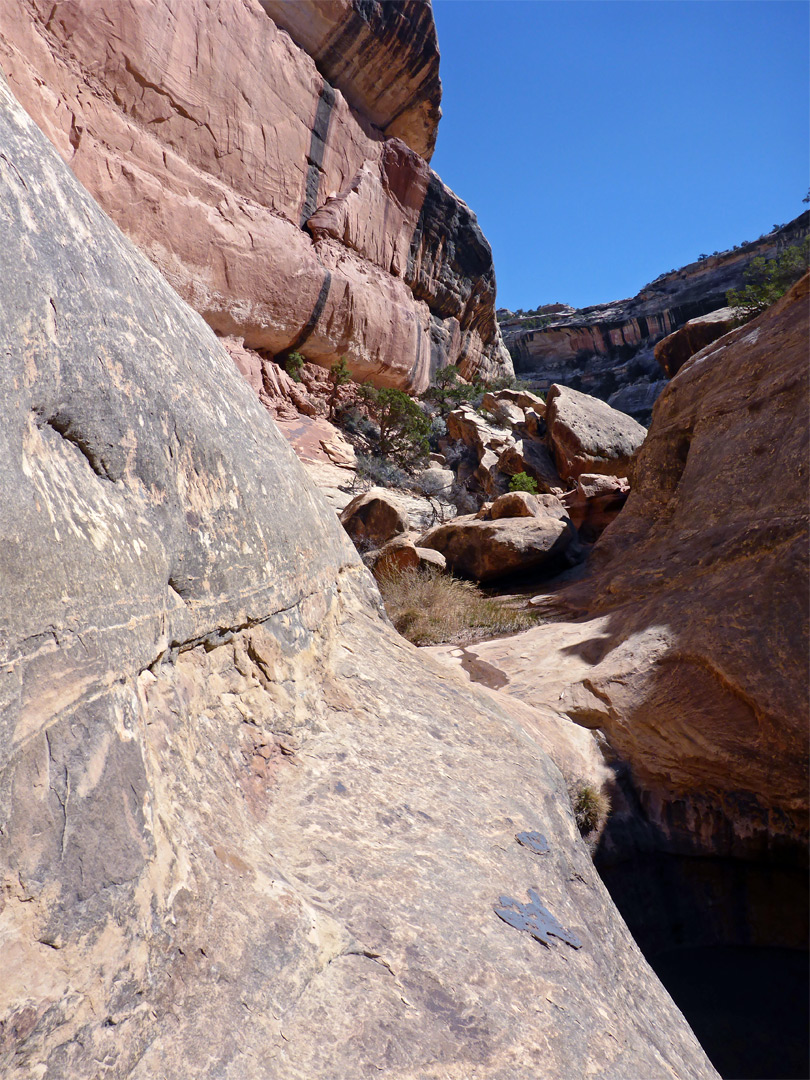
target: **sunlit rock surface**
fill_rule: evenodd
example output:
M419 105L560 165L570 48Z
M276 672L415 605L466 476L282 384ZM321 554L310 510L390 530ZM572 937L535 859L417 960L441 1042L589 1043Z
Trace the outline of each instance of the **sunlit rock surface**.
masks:
M678 852L769 860L795 865L805 860L807 839L808 469L807 365L808 278L756 320L715 341L686 362L657 402L650 431L633 467L631 493L624 509L593 549L590 578L565 592L564 602L587 618L531 629L517 639L472 645L474 656L499 670L508 689L530 703L547 703L579 723L603 730L623 761L627 762L657 841Z
M421 392L438 366L458 363L466 376L492 377L512 371L494 315L495 282L490 249L472 212L434 174L419 153L429 153L438 120L438 56L430 5L346 2L264 5L255 0L186 0L182 3L91 0L0 0L0 63L19 99L102 207L216 331L271 355L294 350L325 366L344 356L356 378ZM291 31L280 28L267 12L278 7ZM304 16L312 16L307 41L298 33Z
M5 1077L257 1080L384 1076L441 1080L528 1077L715 1077L713 1069L616 914L575 830L562 778L542 749L579 761L588 751L550 713L515 702L514 712L435 666L393 633L380 611L378 593L330 508L310 484L265 410L203 322L104 216L0 83L0 245L13 274L3 276L0 456L4 511L0 518L0 839L2 975L0 982L0 1069ZM560 940L547 947L497 917L494 908L533 895L581 949ZM544 835L549 853L537 855L514 840L524 830Z

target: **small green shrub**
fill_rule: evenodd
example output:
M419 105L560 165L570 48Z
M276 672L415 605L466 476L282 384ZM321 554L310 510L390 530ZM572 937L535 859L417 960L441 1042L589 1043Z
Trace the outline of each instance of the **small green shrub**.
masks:
M355 405L351 405L338 411L336 419L341 427L350 434L361 436L367 440L375 440L379 438L379 430L376 424L359 408Z
M440 416L435 416L430 418L430 426L428 439L431 450L438 451L440 440L447 435L447 427L444 419Z
M413 399L402 391L393 388L379 389L363 384L362 395L379 428L379 457L391 459L400 469L412 468L429 455L430 419Z
M509 491L524 491L532 494L536 494L538 490L537 481L532 477L528 475L524 470L512 476L509 486Z
M422 395L424 400L433 403L438 407L441 417L445 417L448 413L457 408L463 401L472 401L478 391L477 387L464 381L460 375L459 368L455 365L449 365L435 373L433 382L426 392Z
M295 351L286 355L284 362L284 368L293 380L301 382L301 372L306 358L299 352Z
M473 641L519 632L536 623L536 615L511 608L495 600L485 598L474 584L434 570L422 569L409 569L380 576L378 583L387 612L397 631L416 645L447 643L469 644Z
M810 260L810 238L791 246L773 259L754 258L746 270L744 276L747 284L739 290L730 290L726 295L728 305L734 309L737 323L742 324L753 319L786 293L795 282L807 271Z
M331 366L329 376L332 387L328 401L328 419L333 421L340 387L345 385L351 381L351 374L346 363L346 357L342 356L336 363Z

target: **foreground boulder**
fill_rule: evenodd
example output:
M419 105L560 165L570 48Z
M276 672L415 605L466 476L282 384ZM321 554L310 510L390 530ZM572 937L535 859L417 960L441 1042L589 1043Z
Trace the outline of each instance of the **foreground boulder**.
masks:
M518 499L518 506L512 506L510 516L481 517L477 515L459 516L451 522L432 529L421 538L420 546L435 549L443 554L450 569L481 582L489 582L519 572L534 571L569 552L574 557L576 550L576 532L560 500L551 495L531 496L533 503L530 507L525 500ZM491 506L499 515L504 509L500 499L509 499L511 495L503 495Z
M633 457L646 437L646 429L631 417L612 408L603 401L565 386L555 385L550 388L546 402L546 419L549 443L560 474L564 480L574 480L582 473L605 473L616 476L627 476Z
M0 457L5 505L0 521L0 850L2 955L0 1069L7 1078L215 1080L331 1080L335 1077L686 1076L708 1080L717 1074L640 954L605 892L576 833L562 778L543 752L541 732L428 663L385 624L376 591L348 538L211 332L98 210L0 83L0 245L15 273L3 277ZM549 854L536 856L514 838L519 831L543 832Z

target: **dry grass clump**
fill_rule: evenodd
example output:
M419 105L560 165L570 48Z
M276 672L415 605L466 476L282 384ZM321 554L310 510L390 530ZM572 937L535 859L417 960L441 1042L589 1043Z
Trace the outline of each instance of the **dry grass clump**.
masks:
M603 830L611 809L611 801L609 795L599 787L592 783L581 779L577 779L569 783L568 789L577 826L583 838L598 837Z
M380 576L378 583L388 615L398 632L418 646L444 643L467 644L487 638L516 633L533 625L537 620L535 614L504 606L496 600L485 598L474 584L431 569L409 569Z

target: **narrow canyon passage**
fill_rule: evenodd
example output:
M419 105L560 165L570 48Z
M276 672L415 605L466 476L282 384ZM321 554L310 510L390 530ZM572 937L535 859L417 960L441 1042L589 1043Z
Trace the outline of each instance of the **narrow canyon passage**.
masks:
M794 860L764 861L675 855L640 844L620 815L612 826L610 821L595 853L595 866L637 943L682 1012L721 1076L728 1080L804 1080L810 1073L807 1033L810 987L808 963L808 921L810 917L807 871Z

